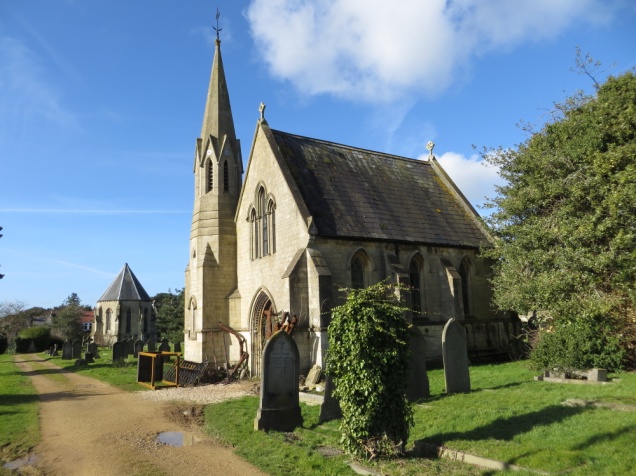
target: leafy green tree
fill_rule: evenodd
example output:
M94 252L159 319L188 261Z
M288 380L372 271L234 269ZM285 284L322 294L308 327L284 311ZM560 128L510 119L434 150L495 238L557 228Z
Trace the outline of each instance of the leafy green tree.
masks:
M329 327L329 349L327 371L335 383L334 395L339 398L343 415L341 425L343 448L350 453L371 459L383 455L391 455L402 451L413 422L412 410L405 396L408 378L409 342L409 325L404 318L404 309L397 300L394 287L382 282L364 289L349 290L347 302L333 310L333 317Z
M40 307L34 307L26 309L26 305L22 302L18 301L5 301L0 303L0 334L6 336L8 341L12 341L18 334L22 330L31 326L34 318L45 314L49 311Z
M64 338L70 341L83 338L84 334L80 318L87 309L81 305L81 300L75 292L67 297L59 308L55 312L52 319L52 325L53 329L58 331Z
M552 118L539 130L526 127L531 136L516 148L485 151L484 159L500 168L500 174L507 182L488 204L495 209L489 220L494 233L498 238L495 248L484 253L496 260L493 282L495 304L501 309L511 309L520 312L537 311L541 324L531 355L538 369L558 367L569 369L603 366L611 370L636 365L636 293L633 286L636 281L636 76L630 71L598 85L593 96L578 93L555 105ZM593 60L586 56L587 63L581 63L579 55L578 67L584 69Z
M153 297L154 305L156 312L156 326L158 334L162 337L166 338L172 342L181 342L184 337L184 308L185 304L184 289L175 289L173 293L170 288L167 293L159 293Z

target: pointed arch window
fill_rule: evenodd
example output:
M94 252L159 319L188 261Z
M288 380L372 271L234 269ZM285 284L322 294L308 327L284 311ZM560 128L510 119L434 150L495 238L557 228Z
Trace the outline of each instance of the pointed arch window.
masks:
M250 215L251 235L251 256L253 260L258 258L259 238L258 222L255 209L252 209Z
M464 314L467 316L472 315L473 311L470 297L471 295L471 269L470 264L465 258L460 265L459 272L461 280L462 290L462 299L464 310Z
M209 192L213 190L213 164L212 162L209 158L206 162L206 192Z
M412 259L409 268L410 289L411 299L411 308L414 314L421 314L422 310L422 303L421 280L421 271L419 266L415 259Z
M270 242L269 246L272 254L276 252L276 230L275 211L276 209L274 201L270 199L267 209L267 214L269 218L269 226Z
M224 161L223 170L223 175L224 193L228 193L229 191L229 175L228 164L227 160Z
M106 312L106 332L110 332L111 328L111 320L112 312L109 308Z
M366 285L367 280L366 277L368 265L368 260L364 252L360 251L354 255L351 261L350 267L351 273L351 287L354 289L363 289Z
M130 334L131 332L131 325L132 315L131 309L128 309L126 315L126 323L125 327L126 331L125 330L126 334Z

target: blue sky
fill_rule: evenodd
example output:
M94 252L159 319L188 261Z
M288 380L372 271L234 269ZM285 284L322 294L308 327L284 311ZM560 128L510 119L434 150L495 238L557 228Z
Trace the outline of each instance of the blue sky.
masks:
M375 0L189 0L185 2L162 0L0 0L0 223L4 237L0 241L0 301L22 301L29 306L53 307L75 291L85 304L93 305L125 263L129 264L150 295L184 286L193 198L193 150L200 129L213 54L215 13L220 7L221 46L237 134L246 161L262 101L267 105L266 118L273 129L415 158L426 154L426 141L435 141L435 154L469 199L478 206L498 182L496 170L482 165L472 146L511 147L527 138L516 125L520 120L540 124L547 120L552 104L579 89L593 90L590 79L572 72L576 46L604 63L598 79L636 67L636 4L628 0L396 0L391 2Z

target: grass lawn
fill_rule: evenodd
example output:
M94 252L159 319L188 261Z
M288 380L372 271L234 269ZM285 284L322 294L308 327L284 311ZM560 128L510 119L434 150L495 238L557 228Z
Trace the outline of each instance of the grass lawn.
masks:
M568 399L577 398L592 402L620 404L636 407L636 373L625 373L617 376L621 381L606 385L582 385L536 382L524 362L471 367L472 393L447 396L444 392L443 370L429 371L431 397L415 404L415 423L407 448L412 448L417 439L541 472L554 473L565 471L570 475L611 475L636 474L636 408L615 409L595 406L573 407L561 405ZM210 405L206 409L206 422L211 433L234 446L236 453L271 474L346 474L350 470L344 465L349 458L344 456L324 457L315 450L320 447L337 447L339 435L337 421L317 426L318 406L302 406L304 425L292 434L253 432L253 423L259 400L253 396L239 400ZM434 460L408 455L403 459L373 463L374 469L389 475L449 474L484 474L485 470L444 460Z
M39 397L28 377L22 375L13 362L13 355L7 354L0 354L0 459L2 463L13 460L26 455L37 443L40 437L38 419Z
M55 364L70 371L97 379L111 384L127 391L141 391L147 388L137 383L137 359L131 356L116 365L112 364L112 350L108 348L100 348L99 351L100 358L94 360L96 362L80 367L75 366L75 359L67 360L62 360L61 356L52 357L44 355L45 359L50 361ZM166 364L165 370L172 364Z

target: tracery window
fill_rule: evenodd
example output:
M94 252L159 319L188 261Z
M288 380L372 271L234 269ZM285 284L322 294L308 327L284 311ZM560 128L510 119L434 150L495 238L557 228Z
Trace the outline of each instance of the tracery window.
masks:
M358 253L352 258L351 267L351 287L354 289L361 289L365 287L364 276L364 272L365 264L362 257Z

